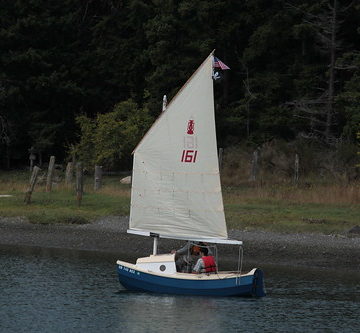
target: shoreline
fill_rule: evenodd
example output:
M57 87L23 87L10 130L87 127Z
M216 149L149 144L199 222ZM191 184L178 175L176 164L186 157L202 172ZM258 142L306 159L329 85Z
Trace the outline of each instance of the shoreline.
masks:
M116 258L126 258L133 260L140 256L146 256L152 253L152 239L126 233L128 226L128 217L120 216L108 216L88 224L52 224L45 225L29 223L24 217L0 217L0 249L47 249L57 251L63 250L78 251L110 256ZM229 230L229 238L242 240L244 252L243 262L245 269L255 265L260 268L267 265L282 266L289 268L308 268L338 270L360 272L360 237L349 237L338 235L306 234L288 234L260 231ZM219 245L219 260L226 261L237 257L238 247ZM159 246L159 253L166 253L183 245L181 241L165 239L160 239Z

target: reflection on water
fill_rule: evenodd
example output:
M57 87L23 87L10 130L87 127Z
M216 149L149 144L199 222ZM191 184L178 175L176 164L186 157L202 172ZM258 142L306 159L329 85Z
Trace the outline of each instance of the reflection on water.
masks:
M132 332L260 332L318 332L329 331L354 332L358 328L359 276L319 271L304 272L265 268L268 296L262 299L242 298L219 298L160 295L128 292L118 284L115 268L116 258L88 256L75 252L33 252L0 250L0 266L1 270L0 283L0 303L1 309L0 328L1 332Z

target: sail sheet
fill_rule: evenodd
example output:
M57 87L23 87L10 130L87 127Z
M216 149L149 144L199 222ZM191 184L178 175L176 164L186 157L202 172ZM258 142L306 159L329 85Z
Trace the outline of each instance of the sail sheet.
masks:
M219 172L215 126L212 71L213 56L210 55L182 88L147 133L134 151L130 220L130 230L135 231L156 233L160 235L184 238L218 238L227 239L227 232L224 213Z

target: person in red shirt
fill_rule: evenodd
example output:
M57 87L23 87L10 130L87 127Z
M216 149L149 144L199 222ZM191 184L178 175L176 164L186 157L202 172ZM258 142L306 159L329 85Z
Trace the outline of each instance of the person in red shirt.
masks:
M210 255L208 255L208 250L206 247L202 247L201 246L200 251L201 258L199 259L198 260L193 269L193 273L216 273L217 270L214 256Z

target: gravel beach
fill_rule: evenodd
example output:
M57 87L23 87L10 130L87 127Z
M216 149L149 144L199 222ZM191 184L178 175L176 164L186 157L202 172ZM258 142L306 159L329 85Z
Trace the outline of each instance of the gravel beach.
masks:
M90 224L74 225L57 224L49 225L31 224L23 217L0 217L0 248L39 248L43 249L83 251L111 255L115 258L125 257L134 260L139 256L146 256L152 252L152 242L150 238L132 235L126 233L128 226L128 217L110 216L97 220ZM238 239L244 241L244 265L255 265L259 267L270 265L293 267L332 269L360 272L360 235L330 235L308 234L284 234L260 231L229 230L229 238ZM164 253L181 246L183 242L165 239L160 239L159 252ZM219 246L219 253L226 259L237 255L238 247L228 246Z

